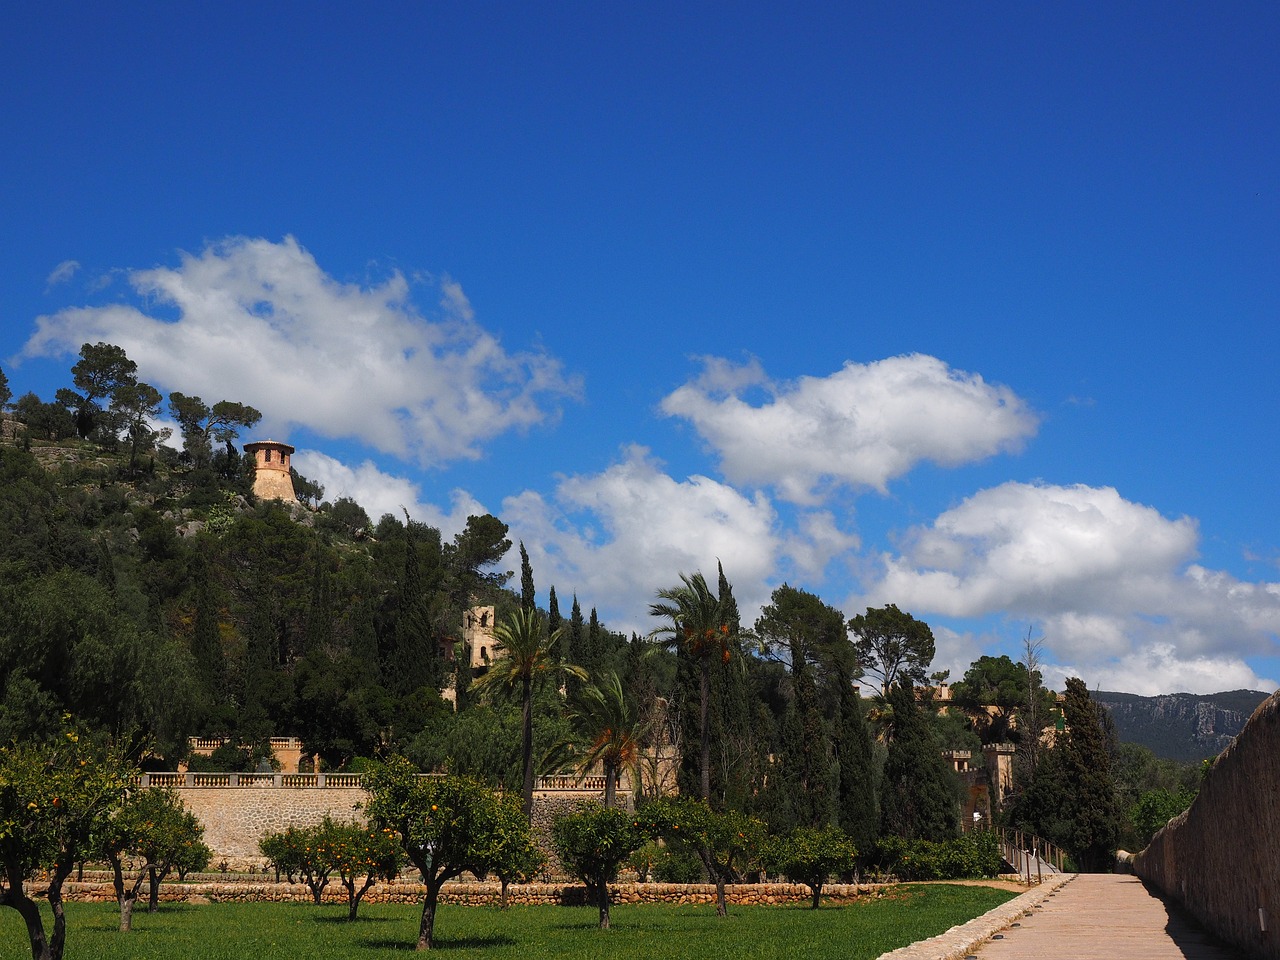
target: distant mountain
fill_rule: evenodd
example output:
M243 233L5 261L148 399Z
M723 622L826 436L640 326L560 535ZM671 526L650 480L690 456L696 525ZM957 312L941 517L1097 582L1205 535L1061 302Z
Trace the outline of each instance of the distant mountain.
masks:
M1269 694L1257 691L1237 690L1218 694L1202 695L1179 693L1150 697L1118 692L1094 691L1091 697L1111 713L1120 740L1145 746L1160 757L1182 761L1191 761L1215 756L1231 743L1255 709Z

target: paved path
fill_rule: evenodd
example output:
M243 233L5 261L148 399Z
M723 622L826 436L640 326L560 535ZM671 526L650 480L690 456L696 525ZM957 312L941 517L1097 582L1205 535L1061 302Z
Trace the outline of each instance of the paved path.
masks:
M1057 875L1007 904L939 936L884 954L880 960L963 960L968 957L991 960L1051 958L1057 960L1235 960L1243 955L1216 942L1180 913L1172 914L1160 899L1150 894L1137 877L1122 875Z
M1163 901L1152 895L1136 877L1127 875L1078 875L1041 902L1024 917L973 952L981 960L1052 958L1065 960L1224 960L1242 955L1217 943L1180 912L1172 913Z

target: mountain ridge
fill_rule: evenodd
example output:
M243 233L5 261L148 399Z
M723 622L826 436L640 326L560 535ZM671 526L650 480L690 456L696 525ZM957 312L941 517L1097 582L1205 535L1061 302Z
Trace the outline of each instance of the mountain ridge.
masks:
M1193 694L1182 692L1148 697L1116 691L1093 691L1090 696L1112 716L1120 740L1145 746L1159 757L1182 761L1193 761L1215 756L1228 746L1243 727L1258 705L1269 697L1270 693L1240 689L1212 694Z

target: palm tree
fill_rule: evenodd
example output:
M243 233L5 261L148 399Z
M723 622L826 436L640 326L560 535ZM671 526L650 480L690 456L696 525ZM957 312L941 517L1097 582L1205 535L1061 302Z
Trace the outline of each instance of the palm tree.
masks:
M602 766L605 778L605 807L612 807L616 796L616 787L623 769L635 770L638 766L641 745L646 729L630 699L625 696L621 681L615 672L601 676L598 684L584 686L573 699L570 714L571 720L588 742L577 767L580 775L598 763Z
M732 597L712 593L702 573L698 572L691 576L680 573L682 585L657 591L659 601L650 605L650 615L667 618L670 623L651 632L650 637L664 637L666 645L682 649L697 660L700 670L700 787L703 800L710 800L710 754L709 723L710 684L712 658L717 656L727 663L733 646Z
M531 814L534 778L533 761L532 706L534 683L539 678L560 673L572 675L585 680L588 674L580 667L562 662L557 656L562 630L558 629L548 634L544 620L536 610L520 608L514 611L508 619L496 625L494 631L495 644L493 660L486 673L472 683L471 689L482 693L492 688L520 689L522 708L523 812L527 817Z

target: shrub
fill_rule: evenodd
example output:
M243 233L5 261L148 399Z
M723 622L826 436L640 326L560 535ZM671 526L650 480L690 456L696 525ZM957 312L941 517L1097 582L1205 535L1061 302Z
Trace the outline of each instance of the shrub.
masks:
M997 839L994 833L986 831L975 831L946 841L910 840L894 836L883 836L877 843L873 864L882 871L893 874L903 881L981 878L998 875L1002 862Z

